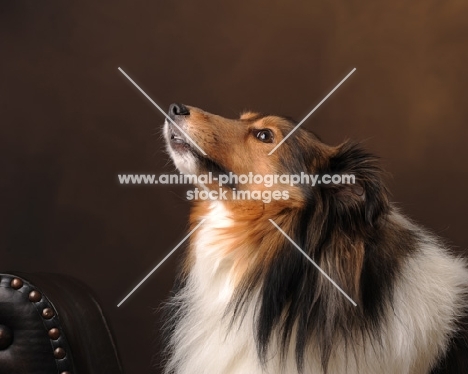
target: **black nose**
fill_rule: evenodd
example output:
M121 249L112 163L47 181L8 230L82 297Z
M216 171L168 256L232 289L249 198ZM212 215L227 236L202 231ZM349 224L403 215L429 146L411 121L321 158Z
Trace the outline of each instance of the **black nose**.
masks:
M169 114L170 116L183 115L189 115L190 113L189 109L184 105L179 103L174 103L170 105L169 110Z

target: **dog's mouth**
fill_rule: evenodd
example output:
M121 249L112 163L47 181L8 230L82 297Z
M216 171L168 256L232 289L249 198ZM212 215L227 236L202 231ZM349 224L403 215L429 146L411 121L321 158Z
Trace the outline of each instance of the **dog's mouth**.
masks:
M191 146L185 135L176 127L171 123L168 123L168 136L170 143L171 147L177 150L189 150L193 148Z
M181 144L188 144L185 140L185 138L181 135L173 130L171 130L170 135L170 139L172 143Z

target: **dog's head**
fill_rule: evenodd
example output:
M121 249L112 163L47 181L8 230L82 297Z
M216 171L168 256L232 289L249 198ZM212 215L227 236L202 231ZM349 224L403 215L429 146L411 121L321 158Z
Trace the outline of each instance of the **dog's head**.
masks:
M269 174L280 172L281 164L288 161L280 159L290 153L289 147L292 142L284 145L280 152L269 155L276 145L293 129L294 125L291 120L282 117L252 113L245 113L237 119L229 119L206 112L200 109L179 104L172 104L169 111L169 116L172 121L166 121L165 132L169 151L177 167L184 173L198 174L217 171L232 172L239 175L248 173ZM301 149L319 148L320 144L312 134L300 131L305 138Z
M358 211L369 224L374 222L387 205L386 193L375 158L362 150L358 145L348 142L335 147L326 145L313 133L302 128L297 128L294 121L286 117L248 112L243 114L237 119L229 119L209 113L197 108L178 104L171 104L168 114L172 121L165 121L164 132L168 151L177 167L182 173L199 175L209 173L217 174L256 175L316 175L320 178L324 175L353 175L355 184L320 184L314 185L300 183L296 185L276 183L270 187L260 184L227 185L223 188L274 190L279 188L288 192L288 200L278 202L293 207L302 207L309 203L317 204L325 198L333 214L353 220ZM218 184L214 183L203 187L217 189Z

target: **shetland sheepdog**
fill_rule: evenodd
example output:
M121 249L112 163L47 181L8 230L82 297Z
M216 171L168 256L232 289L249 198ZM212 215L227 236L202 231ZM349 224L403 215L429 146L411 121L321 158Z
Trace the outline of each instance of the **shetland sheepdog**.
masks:
M338 146L325 145L314 133L298 128L271 154L273 150L291 131L296 124L290 118L249 112L231 120L183 104L172 104L164 128L167 149L177 169L183 174L244 175L299 175L303 173L319 175L355 175L355 184L281 184L288 198L271 199L268 203L261 199L243 199L225 198L194 201L190 219L193 228L204 220L190 238L173 296L168 303L169 313L165 325L167 338L164 372L168 374L377 374L468 373L468 350L466 329L468 298L468 270L466 261L455 254L437 238L402 215L390 201L377 158L363 150L359 144L348 141ZM223 187L229 190L273 190L280 187L233 182ZM197 186L206 191L218 191L218 184L213 181Z

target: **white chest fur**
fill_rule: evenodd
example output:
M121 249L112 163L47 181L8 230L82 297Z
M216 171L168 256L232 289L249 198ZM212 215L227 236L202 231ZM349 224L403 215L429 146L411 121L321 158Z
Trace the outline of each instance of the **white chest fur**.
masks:
M418 252L404 264L401 276L396 283L393 308L388 307L386 320L381 328L382 344L369 340L357 341L347 352L343 346L338 345L330 361L328 374L374 374L378 372L392 374L426 374L445 345L455 317L459 311L468 280L468 273L463 262L450 256L435 243L421 244ZM293 348L281 366L278 353L272 350L266 367L262 368L258 361L254 337L254 310L256 299L252 303L240 325L229 328L230 316L224 313L233 294L232 260L221 256L220 245L229 245L229 237L220 237L219 230L234 224L222 203L216 202L212 207L196 238L195 247L195 263L189 277L187 285L174 301L184 304L181 317L172 339L174 353L166 368L166 373L189 374L297 374ZM306 357L304 374L322 374L318 352L312 343ZM394 218L407 222L401 216Z

